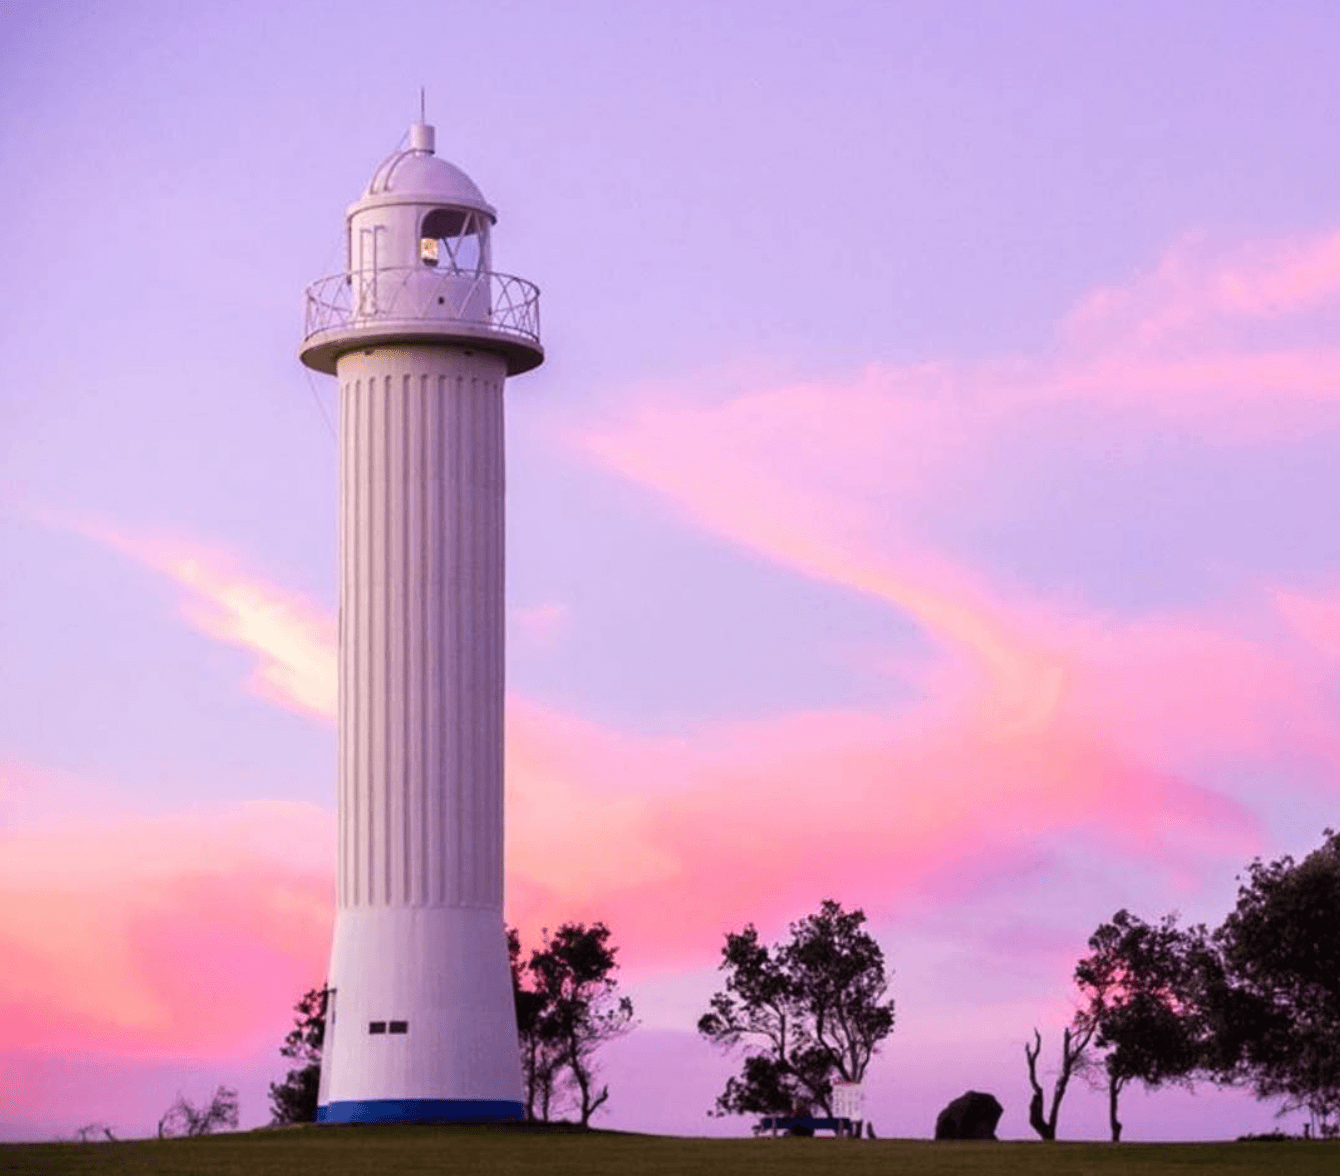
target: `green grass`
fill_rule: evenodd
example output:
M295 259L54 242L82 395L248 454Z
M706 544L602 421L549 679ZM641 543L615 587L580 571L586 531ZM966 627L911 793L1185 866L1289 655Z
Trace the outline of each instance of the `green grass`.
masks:
M461 1126L429 1127L308 1127L224 1135L195 1140L152 1140L89 1144L0 1144L0 1172L43 1173L162 1173L336 1176L373 1173L463 1173L622 1176L632 1173L737 1176L833 1173L842 1176L950 1176L954 1174L1072 1176L1119 1174L1269 1173L1273 1176L1340 1173L1340 1143L1293 1142L1184 1144L1002 1143L941 1143L893 1140L843 1141L829 1139L686 1139L603 1132L571 1132Z

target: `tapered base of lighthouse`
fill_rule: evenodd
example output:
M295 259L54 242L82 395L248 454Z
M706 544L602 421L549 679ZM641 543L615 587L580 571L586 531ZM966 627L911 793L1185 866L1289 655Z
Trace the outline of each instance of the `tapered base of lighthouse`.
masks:
M471 1122L521 1119L524 1115L521 1073L506 945L500 912L484 908L352 908L338 913L334 937L318 1117L319 1122Z

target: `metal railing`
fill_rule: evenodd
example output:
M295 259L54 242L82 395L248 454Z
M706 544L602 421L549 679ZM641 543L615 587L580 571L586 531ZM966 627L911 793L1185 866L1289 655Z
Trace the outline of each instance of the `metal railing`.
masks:
M331 275L312 284L306 291L305 339L327 331L364 327L421 327L461 325L474 333L481 329L539 343L539 289L532 283L515 276L490 272L477 274L426 267L389 267Z

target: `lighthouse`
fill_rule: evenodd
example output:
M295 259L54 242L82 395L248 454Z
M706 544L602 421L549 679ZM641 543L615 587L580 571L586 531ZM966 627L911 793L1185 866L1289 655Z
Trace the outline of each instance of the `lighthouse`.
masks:
M434 127L418 121L346 213L346 269L308 287L301 359L311 369L337 377L339 401L338 895L330 964L318 1117L323 1122L468 1121L523 1117L520 1063L503 917L504 503L503 395L506 379L542 363L536 286L491 269L491 237L497 214L464 172L436 155Z

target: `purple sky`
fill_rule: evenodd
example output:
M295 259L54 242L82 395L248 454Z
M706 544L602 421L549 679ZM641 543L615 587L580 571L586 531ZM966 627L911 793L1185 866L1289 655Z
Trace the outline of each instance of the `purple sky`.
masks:
M1028 1135L1022 1042L1037 1024L1050 1051L1072 1008L1071 970L1093 928L1118 908L1218 922L1250 857L1306 853L1337 820L1340 491L1340 169L1333 147L1340 12L1328 3L898 4L456 5L23 3L0 5L0 240L10 287L0 321L0 960L0 1138L45 1138L96 1119L141 1134L176 1095L238 1083L246 1123L261 1122L293 1000L323 978L333 888L335 508L333 385L297 363L303 287L342 266L342 214L426 99L440 147L500 209L494 264L540 284L548 362L509 391L509 913L529 937L567 917L610 922L643 1026L609 1054L609 1127L741 1132L703 1115L730 1066L694 1037L723 933L752 919L771 937L830 895L867 911L894 971L899 1026L868 1076L869 1111L884 1134L929 1134L937 1108L969 1086L998 1094L1004 1136ZM1217 1136L1270 1127L1271 1107L1207 1090L1128 1099L1129 1139ZM1062 1113L1062 1134L1102 1137L1104 1097L1077 1086Z

